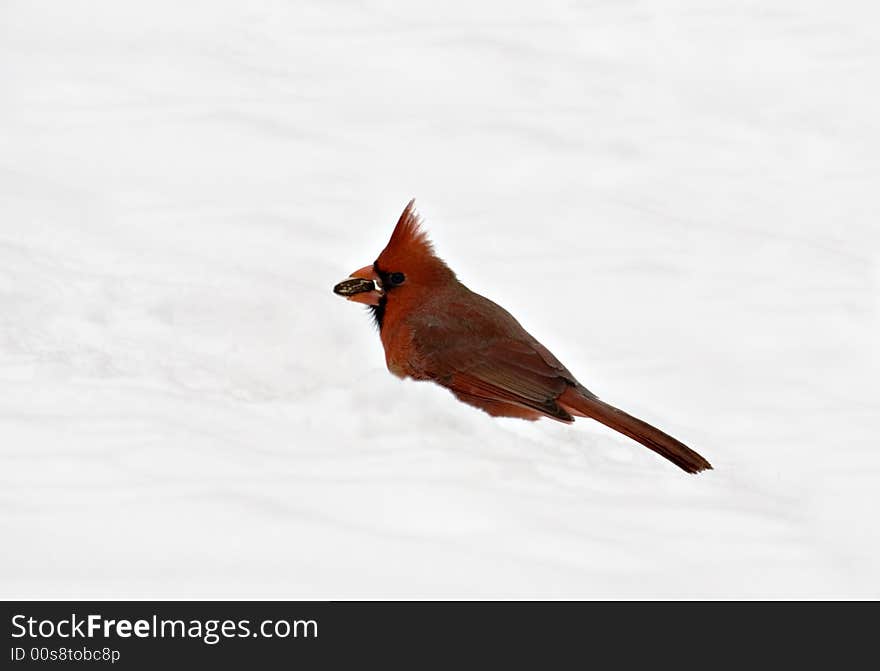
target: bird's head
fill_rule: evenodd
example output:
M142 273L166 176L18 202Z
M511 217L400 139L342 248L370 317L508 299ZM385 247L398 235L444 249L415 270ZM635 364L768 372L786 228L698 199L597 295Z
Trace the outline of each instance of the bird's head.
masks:
M373 263L351 273L350 278L335 286L334 291L352 301L369 305L378 325L382 327L386 311L421 301L430 293L456 279L454 272L434 252L432 244L421 227L421 221L415 211L414 200L410 200L402 213L388 243ZM354 284L352 280L363 280Z

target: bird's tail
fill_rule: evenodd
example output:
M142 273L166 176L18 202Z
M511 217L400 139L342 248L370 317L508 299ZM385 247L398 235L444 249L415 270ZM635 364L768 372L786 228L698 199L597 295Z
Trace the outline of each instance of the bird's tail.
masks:
M559 398L557 403L573 415L589 417L627 436L654 451L690 474L712 469L711 464L699 454L679 441L649 424L620 410L585 391L589 396L580 393L576 387L569 387Z

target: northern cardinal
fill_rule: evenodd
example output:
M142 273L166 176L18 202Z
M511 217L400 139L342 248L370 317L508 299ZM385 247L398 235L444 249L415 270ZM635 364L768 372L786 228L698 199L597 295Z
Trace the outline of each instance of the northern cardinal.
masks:
M544 416L570 424L575 416L592 418L646 446L691 474L713 468L706 459L669 435L603 401L577 381L573 375L507 311L490 300L468 289L435 253L410 200L402 214L386 247L372 264L358 270L333 289L346 299L368 305L379 329L389 371L398 376L433 381L451 390L458 399L492 415L536 420Z

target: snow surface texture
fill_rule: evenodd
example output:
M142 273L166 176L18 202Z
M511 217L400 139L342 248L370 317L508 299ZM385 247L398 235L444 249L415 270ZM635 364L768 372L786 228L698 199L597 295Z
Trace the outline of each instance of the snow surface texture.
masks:
M0 535L0 594L4 597L449 597L880 597L878 328L880 127L877 3L771 2L412 3L360 2L28 2L0 6ZM381 345L363 309L331 294L332 285L377 256L406 201L414 196L439 251L466 284L505 306L593 391L694 446L717 468L695 478L599 424L492 420L433 385L397 380L385 370Z

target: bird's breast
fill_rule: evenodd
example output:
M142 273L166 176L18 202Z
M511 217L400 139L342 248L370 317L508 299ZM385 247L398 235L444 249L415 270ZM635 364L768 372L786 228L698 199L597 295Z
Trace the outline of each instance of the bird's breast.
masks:
M400 321L386 321L380 333L385 353L386 365L390 372L399 377L418 377L418 372L414 366L416 355L416 348L413 330Z

